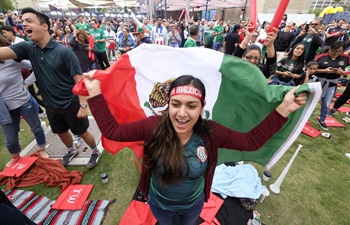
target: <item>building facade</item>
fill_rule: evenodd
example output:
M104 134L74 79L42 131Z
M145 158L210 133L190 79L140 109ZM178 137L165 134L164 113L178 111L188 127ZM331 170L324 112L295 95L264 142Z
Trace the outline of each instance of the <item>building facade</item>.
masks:
M348 6L350 4L350 0L342 0L337 3L335 1L331 0L313 0L311 6L312 9L319 8L323 9L329 6L334 6L332 7L341 6Z
M291 1L290 1L286 11L287 14L307 14L311 6L313 0L293 0ZM280 1L272 0L258 0L257 3L258 13L275 13L277 9L279 2Z

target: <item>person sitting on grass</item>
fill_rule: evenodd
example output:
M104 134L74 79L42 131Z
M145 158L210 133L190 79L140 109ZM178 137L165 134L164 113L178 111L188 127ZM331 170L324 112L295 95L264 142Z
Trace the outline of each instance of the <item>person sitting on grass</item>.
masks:
M297 43L291 50L286 57L284 57L278 62L275 74L272 78L270 83L268 84L273 85L278 85L295 86L295 85L300 83L300 79L302 76L304 72L305 62L304 58L305 54L305 45L301 43Z
M311 62L307 63L305 70L305 76L303 82L298 84L301 85L303 83L308 83L308 82L312 83L313 82L317 82L317 76L316 78L315 74L318 68L318 63L314 61L309 61Z
M104 137L111 140L120 141L145 141L144 149L145 153L142 164L142 173L139 188L148 198L148 202L153 215L160 224L173 224L174 219L177 214L182 224L195 224L202 210L204 202L208 200L218 157L218 148L235 149L241 151L254 151L260 148L277 132L282 128L288 119L286 118L289 114L306 104L306 92L294 96L297 86L286 94L282 103L275 109L258 125L247 133L238 132L225 127L213 121L203 119L202 115L205 105L206 90L201 80L189 75L178 76L171 84L167 95L169 99L168 106L163 112L162 116L153 116L129 123L120 124L112 115L101 92L100 81L93 78L95 71L91 71L85 75L84 82L90 96L89 103L91 111ZM192 90L190 94L187 90Z

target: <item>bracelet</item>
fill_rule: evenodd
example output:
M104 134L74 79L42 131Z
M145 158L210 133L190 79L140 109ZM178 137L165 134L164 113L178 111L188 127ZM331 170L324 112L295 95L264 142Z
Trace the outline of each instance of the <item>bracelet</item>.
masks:
M249 44L246 42L242 41L241 43L242 45L247 46Z

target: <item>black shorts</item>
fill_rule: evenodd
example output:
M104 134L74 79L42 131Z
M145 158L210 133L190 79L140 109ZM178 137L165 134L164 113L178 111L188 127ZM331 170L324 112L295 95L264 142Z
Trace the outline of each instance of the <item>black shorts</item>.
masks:
M80 104L78 100L77 102L72 102L70 106L66 109L54 109L50 107L46 106L46 111L49 122L53 133L60 134L65 132L69 130L70 129L72 133L76 135L80 135L86 132L89 126L89 122L88 118L78 119L77 114L80 108Z

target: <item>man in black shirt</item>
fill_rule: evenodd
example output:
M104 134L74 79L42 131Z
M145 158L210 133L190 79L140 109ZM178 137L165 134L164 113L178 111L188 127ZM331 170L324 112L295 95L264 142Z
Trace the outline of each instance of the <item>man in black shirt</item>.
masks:
M324 53L328 52L330 45L337 41L337 40L347 32L342 27L345 21L344 19L338 19L337 22L336 27L330 27L326 32L326 39L322 49L322 53Z
M237 24L237 25L234 26L233 31L226 36L223 44L223 48L226 55L227 54L232 55L236 47L239 45L240 41L240 37L238 33L238 30L241 29L241 26Z

